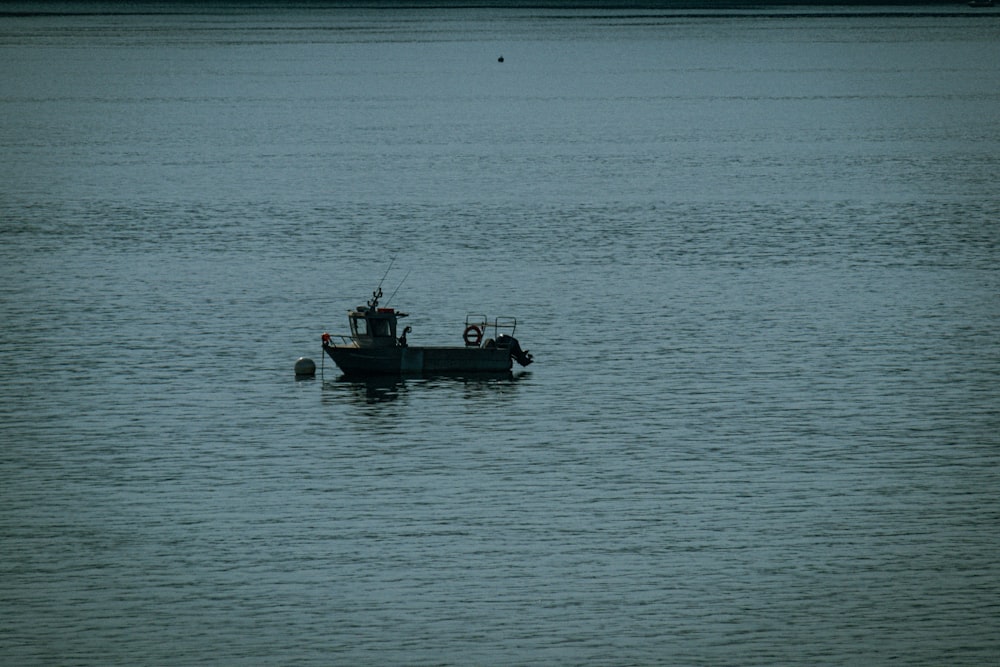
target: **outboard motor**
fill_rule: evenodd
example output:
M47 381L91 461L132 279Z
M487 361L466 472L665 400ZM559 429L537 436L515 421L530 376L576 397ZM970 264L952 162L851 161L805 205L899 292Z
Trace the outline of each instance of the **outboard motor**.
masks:
M509 349L510 356L522 366L527 366L532 363L533 357L528 350L522 350L517 340L511 336L504 334L497 336L496 343L497 347Z

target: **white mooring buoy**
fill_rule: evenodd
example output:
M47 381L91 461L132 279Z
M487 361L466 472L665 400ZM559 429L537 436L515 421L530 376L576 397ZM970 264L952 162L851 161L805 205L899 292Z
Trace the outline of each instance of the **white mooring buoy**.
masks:
M297 377L310 377L315 375L316 365L312 359L304 357L300 357L295 364L295 372Z

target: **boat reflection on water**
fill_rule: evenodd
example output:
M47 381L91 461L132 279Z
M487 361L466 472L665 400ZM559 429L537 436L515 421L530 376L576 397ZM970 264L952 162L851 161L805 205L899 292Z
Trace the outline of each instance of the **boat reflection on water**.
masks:
M342 375L334 381L324 381L323 389L341 393L346 390L349 396L357 402L368 404L394 401L407 391L405 380L399 377L374 376L367 378L351 378Z
M531 372L501 371L453 374L382 376L354 377L343 375L334 380L324 380L322 389L340 393L347 390L353 400L366 404L391 402L407 395L413 387L419 386L422 391L438 389L454 390L457 386L463 388L463 393L481 395L485 393L502 395L513 390L518 383L529 378Z

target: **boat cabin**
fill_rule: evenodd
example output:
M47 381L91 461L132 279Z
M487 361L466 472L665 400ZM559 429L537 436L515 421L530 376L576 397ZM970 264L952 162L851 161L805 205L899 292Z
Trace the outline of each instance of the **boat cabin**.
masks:
M391 308L374 308L367 306L361 306L354 310L349 312L349 318L352 341L359 347L368 348L395 347L406 343L397 339L397 318L406 317L406 313L398 312Z

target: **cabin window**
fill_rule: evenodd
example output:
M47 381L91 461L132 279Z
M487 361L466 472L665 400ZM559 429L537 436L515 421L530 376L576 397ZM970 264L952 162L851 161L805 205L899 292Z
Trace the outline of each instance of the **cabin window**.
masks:
M387 337L391 336L390 329L390 322L386 319L375 319L371 321L372 335L376 337Z
M355 335L360 336L368 336L366 319L363 317L356 317L352 319L352 326Z

